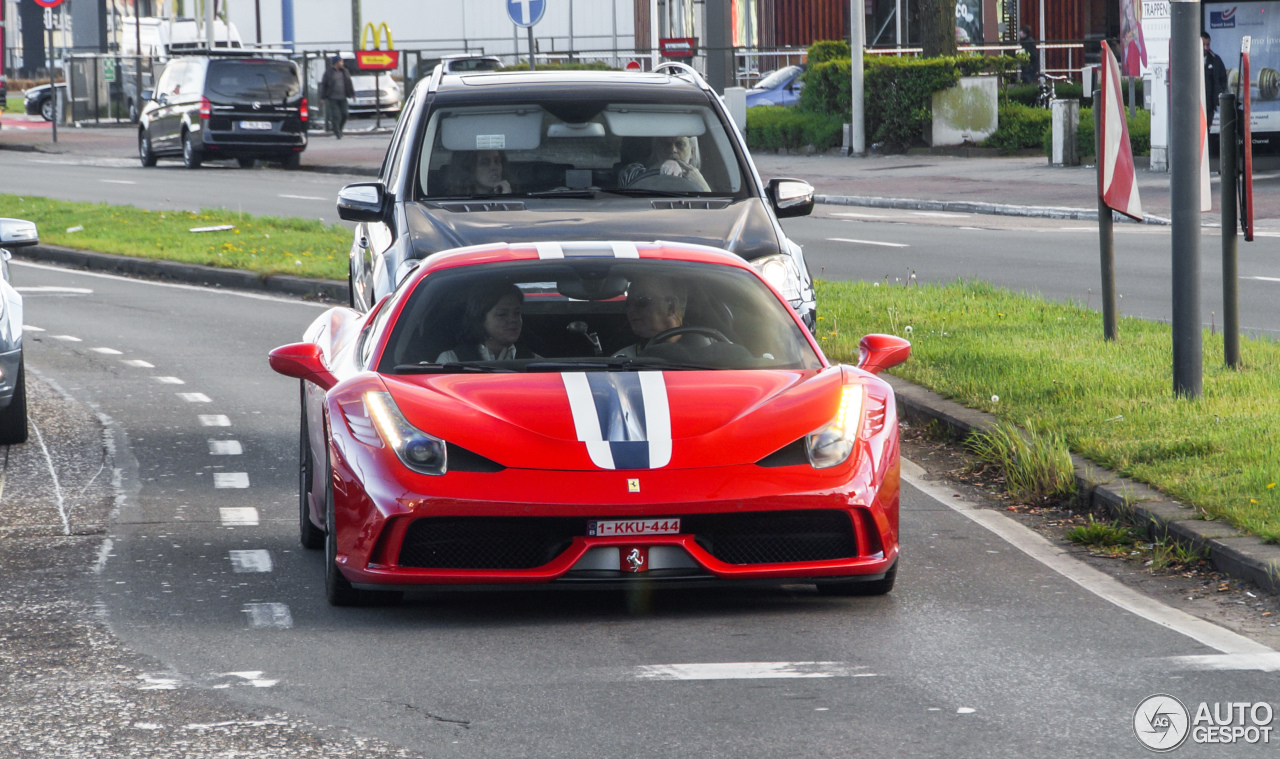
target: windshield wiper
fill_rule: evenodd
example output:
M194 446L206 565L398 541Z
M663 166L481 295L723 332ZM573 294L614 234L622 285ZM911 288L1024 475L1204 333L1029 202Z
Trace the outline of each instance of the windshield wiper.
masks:
M695 197L701 197L701 194L695 194L686 192L651 189L629 188L612 188L605 190L601 190L601 192L632 197L674 197L678 198Z
M426 363L397 365L392 372L398 374L426 374L449 373L511 373L513 369L454 362L444 363Z
M601 370L606 371L693 370L712 370L716 367L690 363L672 363L650 359L617 358L609 360L555 361L532 362L524 366L525 372L552 372Z
M523 195L527 197L557 197L580 198L596 198L595 190L580 188L563 188L558 189L539 191L524 193Z

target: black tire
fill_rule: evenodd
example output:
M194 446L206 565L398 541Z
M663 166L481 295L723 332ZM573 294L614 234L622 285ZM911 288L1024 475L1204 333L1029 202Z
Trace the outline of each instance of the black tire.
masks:
M280 161L283 168L290 170L298 169L300 166L301 152L290 152L281 156Z
M152 148L148 130L144 129L139 129L139 158L143 167L154 167L157 162L157 156Z
M139 117L140 115L138 107L135 101L131 97L128 101L128 118L131 123L138 123Z
M28 438L27 409L25 386L25 372L24 363L21 358L13 394L9 405L0 412L0 444L9 445L26 442Z
M254 167L257 159L251 158L243 157L237 159L238 163L241 168L249 169Z
M183 164L190 169L195 169L200 167L203 159L202 155L194 146L191 141L190 134L185 131L182 134Z
M303 382L302 393L300 436L299 491L299 509L300 541L303 548L310 550L318 550L324 548L326 538L324 530L316 526L311 519L308 505L314 468L314 462L311 450L305 398L305 386Z
M827 596L873 596L884 595L890 592L894 587L898 562L896 562L885 575L883 579L875 581L846 581L818 582L817 587L819 594Z
M40 116L47 122L52 122L54 119L53 111L54 105L52 98L44 98L40 105Z
M359 590L353 587L338 567L336 561L336 543L335 514L332 481L332 472L326 453L326 475L325 498L326 522L325 551L325 583L326 599L330 605L341 607L387 605L397 603L403 597L403 593L392 591L375 591Z

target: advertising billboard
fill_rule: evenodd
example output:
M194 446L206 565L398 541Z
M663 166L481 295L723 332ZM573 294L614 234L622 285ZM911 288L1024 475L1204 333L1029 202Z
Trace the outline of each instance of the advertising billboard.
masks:
M1235 2L1206 2L1203 7L1203 30L1210 34L1212 50L1220 56L1228 70L1229 85L1235 85L1240 79L1241 43L1244 36L1251 37L1250 95L1252 104L1251 123L1254 152L1261 154L1280 154L1280 0L1244 0Z

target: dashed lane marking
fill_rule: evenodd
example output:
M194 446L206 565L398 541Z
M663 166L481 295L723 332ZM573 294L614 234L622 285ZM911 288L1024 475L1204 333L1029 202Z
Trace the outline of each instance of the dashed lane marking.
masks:
M214 487L218 489L242 489L250 487L248 474L244 472L224 472L220 473L214 473L213 477L214 481Z
M828 215L837 217L860 218L877 218L875 219L891 218L890 216L883 214L879 214L855 212L834 212Z
M52 286L20 286L13 289L25 294L93 294L93 289L74 287Z
M103 183L119 184L128 185L136 185L138 182L129 180L107 179L100 179L99 181Z
M904 248L909 247L909 244L880 241L875 241L846 238L827 238L828 241L885 247L898 248Z
M137 359L131 359L127 360L122 360L122 363L133 368L155 368L154 365L146 361Z
M1273 277L1257 276L1250 276L1248 277L1240 277L1243 279L1258 281L1275 282L1280 282L1280 278Z
M23 325L23 330L31 332L44 332L46 329L35 326L29 325Z
M254 549L252 550L229 550L229 557L232 564L233 571L237 573L257 573L272 572L273 564L269 551L262 549Z
M853 666L843 662L800 661L792 662L687 663L683 664L645 665L635 667L633 673L635 678L643 680L715 680L748 679L828 678L841 677L876 677L875 673L866 672L867 666Z
M96 347L91 349L91 351L104 355L122 355L122 352L118 350L106 347Z
M68 335L53 335L52 338L57 340L71 342L82 342L82 339L74 336Z
M1267 672L1280 672L1280 653L1250 653L1178 656L1165 658L1161 661L1178 668L1196 670L1253 670Z
M916 216L940 218L968 218L973 214L965 213L952 213L944 212L922 211L911 211L910 214Z
M211 427L227 427L232 426L228 416L220 414L215 414L211 415L197 415L202 426Z
M289 608L285 603L246 603L242 610L248 617L249 626L255 628L270 627L287 629L293 627L293 622Z
M259 525L259 515L257 509L253 507L219 507L222 526L255 526Z
M278 197L289 199L311 200L318 201L324 201L329 200L329 198L314 196L297 195L289 194L279 194Z
M240 455L244 452L241 443L236 440L208 440L208 441L211 456L212 455Z
M202 393L190 392L192 393L177 393L178 397L185 401L195 403L210 403L211 399L206 395Z
M179 378L171 376L157 376L153 379L162 384L179 385L186 384L183 380Z

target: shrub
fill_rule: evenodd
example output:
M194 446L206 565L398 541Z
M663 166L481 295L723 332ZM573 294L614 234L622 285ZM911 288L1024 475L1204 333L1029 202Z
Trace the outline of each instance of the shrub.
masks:
M808 49L808 63L812 65L836 59L851 59L851 51L849 43L843 40L819 40L810 45Z
M842 140L842 130L843 120L837 116L807 112L794 108L771 106L759 106L747 110L747 130L746 135L749 148L753 150L801 149L809 145L820 151L839 145Z
M1025 148L1040 148L1051 125L1051 112L1046 109L1035 108L1015 102L1011 102L998 106L998 130L983 142L983 146L997 148L1006 153Z
M923 59L884 57L867 63L865 76L866 98L865 110L866 130L871 142L885 143L898 148L921 142L924 128L931 122L931 97L933 92L950 88L958 82L961 73L952 58Z
M801 109L809 112L833 115L838 114L847 114L851 112L851 58L841 58L816 63L810 62L803 75L804 83L799 105Z
M1003 94L1010 102L1016 102L1031 106L1035 106L1038 96L1038 84L1010 84L1005 89ZM1055 96L1059 99L1078 99L1082 105L1090 106L1092 102L1092 93L1084 93L1082 85L1074 82L1056 83L1055 90ZM1142 79L1137 79L1135 93L1135 102L1141 107L1144 98ZM1122 95L1125 103L1128 104L1128 86L1126 82L1122 87Z
M1148 156L1150 152L1150 112L1138 109L1134 118L1128 120L1128 125L1131 149L1135 156ZM1081 108L1077 137L1078 152L1081 157L1093 157L1096 152L1092 108ZM1046 129L1043 139L1043 148L1046 156L1051 156L1052 144L1051 130Z

